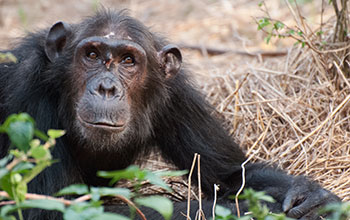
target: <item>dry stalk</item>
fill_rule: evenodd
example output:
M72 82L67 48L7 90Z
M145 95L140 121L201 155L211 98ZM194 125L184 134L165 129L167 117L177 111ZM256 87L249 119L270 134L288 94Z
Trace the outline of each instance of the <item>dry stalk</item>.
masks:
M287 151L280 156L284 156L294 150L300 145L317 132L326 124L330 121L339 110L349 101L350 97L350 95L348 95L343 101L340 105L338 105L336 109L318 126L311 132L307 135L301 140Z
M200 165L200 154L198 154L197 159L197 167L198 183L198 191L199 205L198 216L198 220L201 220L203 216L204 220L205 218L205 217L202 207L202 197L201 182Z
M243 190L245 186L245 166L255 155L258 151L252 153L253 150L258 143L262 140L263 140L266 135L268 130L269 130L271 123L271 119L270 121L264 132L262 133L258 139L253 145L250 149L246 154L249 155L248 159L241 164L242 170L242 183L240 188L237 193L235 197L235 201L237 212L237 216L240 217L240 212L238 198L241 193Z
M196 164L198 154L196 153L195 153L192 164L188 179L188 187L187 208L187 214L186 216L187 220L191 220L190 215L190 210L191 194L191 179L195 165L195 162Z
M214 199L212 209L212 220L215 220L215 212L217 200L217 193L219 190L219 186L216 184L214 184Z

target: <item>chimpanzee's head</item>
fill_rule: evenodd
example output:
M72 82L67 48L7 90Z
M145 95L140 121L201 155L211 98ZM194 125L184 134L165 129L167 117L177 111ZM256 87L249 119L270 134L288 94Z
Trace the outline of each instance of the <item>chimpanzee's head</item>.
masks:
M73 97L67 97L72 102L75 131L95 146L102 147L120 145L135 138L146 139L152 132L152 118L157 110L154 103L167 98L166 85L167 81L172 79L179 72L182 58L179 49L173 45L165 45L162 40L153 35L145 26L138 21L121 13L102 12L80 24L70 25L63 22L59 22L52 26L46 38L45 52L51 63L58 62L62 56L71 57L69 74L65 74L70 78L69 94Z

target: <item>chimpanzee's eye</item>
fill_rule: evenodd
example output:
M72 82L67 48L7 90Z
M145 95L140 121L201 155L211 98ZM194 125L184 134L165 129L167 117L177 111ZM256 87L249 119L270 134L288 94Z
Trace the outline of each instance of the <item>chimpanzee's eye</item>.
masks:
M123 57L121 63L127 65L131 65L129 66L134 65L135 61L134 57L130 55L127 55Z
M96 52L90 51L92 52L88 52L87 55L87 57L94 60L95 58L96 60L98 56Z

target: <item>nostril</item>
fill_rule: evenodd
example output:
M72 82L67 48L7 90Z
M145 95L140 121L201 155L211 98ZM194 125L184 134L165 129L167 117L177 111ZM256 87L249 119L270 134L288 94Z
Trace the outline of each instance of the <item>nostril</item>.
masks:
M110 93L111 97L114 97L116 93L116 87L114 86L110 89Z
M98 88L98 92L99 94L104 96L105 94L105 90L102 85L101 83Z
M96 90L98 94L104 98L110 99L115 97L117 94L117 89L115 85L113 83L101 82Z

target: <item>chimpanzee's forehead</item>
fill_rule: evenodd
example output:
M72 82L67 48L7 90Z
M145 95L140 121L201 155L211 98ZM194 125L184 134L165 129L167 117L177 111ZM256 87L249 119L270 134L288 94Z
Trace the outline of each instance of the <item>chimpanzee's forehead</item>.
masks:
M129 16L123 11L118 12L112 11L100 11L95 15L86 19L82 23L75 25L75 42L79 42L83 39L91 37L102 37L111 40L126 40L135 42L143 47L152 48L154 44L154 36L144 24L136 19Z
M111 27L104 29L100 34L99 32L98 36L108 39L123 40L133 40L133 37L125 30L122 29L124 28L116 27Z
M111 23L111 21L108 21L108 23L103 24L103 26L96 27L95 25L90 25L78 34L77 35L77 39L82 39L95 36L113 40L113 39L118 40L127 40L134 41L138 43L143 43L149 39L150 34L148 30L143 28L136 28L132 24L128 23Z

